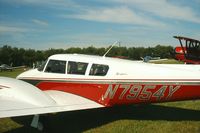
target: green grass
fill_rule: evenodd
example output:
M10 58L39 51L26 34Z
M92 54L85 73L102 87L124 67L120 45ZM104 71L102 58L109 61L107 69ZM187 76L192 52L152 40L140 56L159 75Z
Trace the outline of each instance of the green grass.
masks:
M166 59L168 60L155 61L152 60L151 62L157 64L184 64L184 62L181 62L174 59Z
M16 78L16 76L25 71L26 71L27 68L22 68L18 69L14 69L13 71L4 71L0 72L0 76L9 77Z
M76 111L60 113L54 114L47 117L42 118L46 127L46 132L55 132L64 133L71 132L100 133L119 133L123 132L132 133L186 133L200 133L200 100L192 101L171 102L146 105L138 105L118 106L110 108L94 109L90 110ZM40 132L30 127L30 123L32 118L30 115L25 117L8 118L0 119L0 133L37 133ZM12 72L0 72L0 76L4 76L15 77L20 73L24 71L23 69L19 69Z

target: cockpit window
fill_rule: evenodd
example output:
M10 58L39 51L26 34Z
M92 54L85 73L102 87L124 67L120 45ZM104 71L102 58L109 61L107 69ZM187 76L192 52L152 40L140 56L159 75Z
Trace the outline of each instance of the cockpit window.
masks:
M49 61L46 67L45 72L54 73L56 73L65 74L66 65L66 61L56 60L49 60Z
M90 71L89 75L96 76L105 76L107 74L109 67L108 65L98 64L93 64L90 70Z
M68 63L67 72L68 74L72 74L85 75L86 70L88 65L88 63L80 62L69 61Z
M38 67L38 71L43 71L44 68L47 62L47 60L45 61Z

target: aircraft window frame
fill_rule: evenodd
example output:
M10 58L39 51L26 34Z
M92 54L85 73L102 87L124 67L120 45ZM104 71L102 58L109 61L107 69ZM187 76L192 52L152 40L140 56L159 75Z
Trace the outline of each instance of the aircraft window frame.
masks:
M60 60L50 59L47 64L45 68L44 72L53 73L62 74L66 74L66 62L68 62L64 60Z
M67 74L81 75L85 75L86 73L86 69L87 71L88 65L90 63L82 62L72 61L68 61L67 66Z
M94 63L95 64L92 64L89 74L91 76L106 76L108 72L109 68L109 65L102 64L98 64Z

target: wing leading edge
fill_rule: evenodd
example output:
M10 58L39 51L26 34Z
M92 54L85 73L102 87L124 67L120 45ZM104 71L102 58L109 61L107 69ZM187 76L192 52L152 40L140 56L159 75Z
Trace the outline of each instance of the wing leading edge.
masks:
M22 81L15 79L3 77L0 77L0 104L1 102L0 109L0 118L9 117L21 116L30 115L41 114L58 112L69 111L87 109L103 107L105 107L95 102L80 96L63 92L50 90L51 91L42 91L35 87L23 81Z

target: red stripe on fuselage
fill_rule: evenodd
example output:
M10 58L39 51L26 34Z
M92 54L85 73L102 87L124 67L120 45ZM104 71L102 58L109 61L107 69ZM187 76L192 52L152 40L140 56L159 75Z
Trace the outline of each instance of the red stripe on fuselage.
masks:
M200 98L200 85L189 85L179 84L181 85L173 84L169 83L169 84L164 83L156 84L153 83L148 85L141 83L140 84L136 83L125 84L121 83L103 83L105 84L91 82L93 83L66 82L48 81L42 81L36 85L36 86L42 90L56 90L74 94L84 97L99 103L105 106L110 106L118 104L132 104L158 102L170 101L183 100L196 99Z

